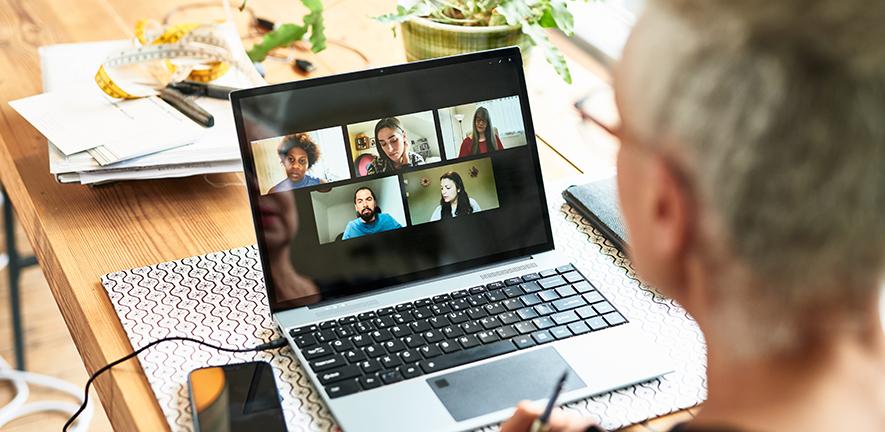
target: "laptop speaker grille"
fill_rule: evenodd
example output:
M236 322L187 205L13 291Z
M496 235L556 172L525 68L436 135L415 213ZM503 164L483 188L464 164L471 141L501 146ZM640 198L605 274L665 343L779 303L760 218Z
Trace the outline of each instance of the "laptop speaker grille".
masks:
M503 276L512 273L516 272L520 272L537 267L537 263L531 263L509 268L502 270L481 274L480 278L484 280L489 279L499 279Z

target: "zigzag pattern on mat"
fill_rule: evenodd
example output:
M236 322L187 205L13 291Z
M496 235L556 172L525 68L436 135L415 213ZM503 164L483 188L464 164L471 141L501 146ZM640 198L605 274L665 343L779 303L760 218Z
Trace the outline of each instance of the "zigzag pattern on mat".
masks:
M251 346L280 336L270 316L261 268L256 247L250 246L104 275L102 282L134 347L141 347L156 339L169 336L191 336L229 347ZM597 419L604 427L613 429L696 405L706 398L704 341L696 325L677 304L660 296L637 280L626 258L566 204L554 198L550 211L557 248L577 265L592 283L601 289L633 323L637 323L663 347L667 348L666 354L680 369L666 377L581 401L566 407ZM186 384L188 371L205 366L264 359L272 364L280 389L287 423L290 431L324 431L337 429L334 420L289 348L270 353L223 353L187 342L167 342L140 354L139 360L171 429L177 431L193 431ZM498 430L494 425L483 430Z

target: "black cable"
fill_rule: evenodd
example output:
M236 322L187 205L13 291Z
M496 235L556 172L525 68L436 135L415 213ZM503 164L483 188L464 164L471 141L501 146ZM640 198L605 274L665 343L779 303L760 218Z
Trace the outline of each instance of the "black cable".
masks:
M249 348L237 349L221 347L213 344L188 337L167 337L156 340L129 354L104 366L91 375L86 384L84 392L84 400L79 408L67 421L63 427L63 431L67 431L69 426L73 424L76 419L86 407L88 402L89 388L92 383L100 374L125 361L137 355L151 347L160 343L168 341L187 341L197 343L221 351L235 353L252 352L268 350L280 348L286 346L287 342L285 338L280 338Z

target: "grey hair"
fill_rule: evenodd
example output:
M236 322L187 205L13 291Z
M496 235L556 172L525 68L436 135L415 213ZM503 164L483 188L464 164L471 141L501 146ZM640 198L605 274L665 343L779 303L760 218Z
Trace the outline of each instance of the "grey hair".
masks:
M808 324L799 318L822 307L849 317L876 297L885 272L885 3L854 0L812 1L808 0L663 0L651 2L632 42L637 63L624 68L632 119L624 119L639 141L669 156L696 195L704 224L701 241L712 262L734 259L742 270L723 268L716 285L722 296L742 296L741 307L756 311L740 317L763 326L752 329L783 341L796 337L796 327Z

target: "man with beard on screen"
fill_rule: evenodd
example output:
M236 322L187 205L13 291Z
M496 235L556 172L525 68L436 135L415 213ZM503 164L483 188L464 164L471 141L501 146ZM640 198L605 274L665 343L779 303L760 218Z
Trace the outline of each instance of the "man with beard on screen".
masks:
M373 190L368 187L360 187L355 191L354 198L354 206L358 217L348 223L343 234L343 239L353 238L389 230L397 229L402 227L393 217L385 213L382 213L380 207L377 206L376 198Z

